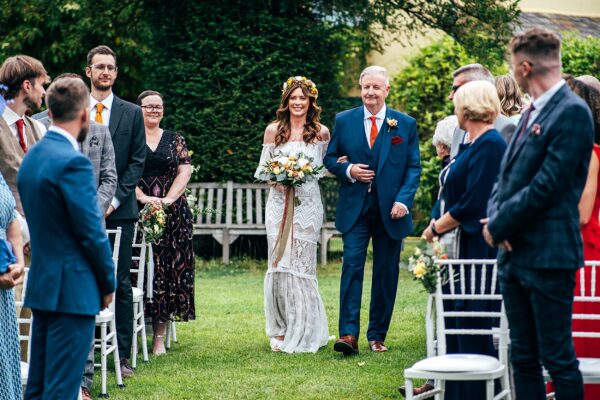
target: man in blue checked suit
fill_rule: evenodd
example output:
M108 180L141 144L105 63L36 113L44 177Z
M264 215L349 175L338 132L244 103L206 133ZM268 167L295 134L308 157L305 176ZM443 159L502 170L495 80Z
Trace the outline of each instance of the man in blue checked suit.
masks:
M514 76L520 85L533 99L530 108L523 114L503 159L497 185L488 206L489 221L484 229L484 236L489 244L498 245L499 281L510 326L511 354L517 399L541 400L546 398L542 369L542 364L552 377L557 399L583 400L583 385L573 345L571 322L576 270L584 265L582 236L580 232L578 205L586 179L593 141L594 128L590 111L586 104L568 88L561 76L560 41L557 34L538 28L516 35L510 43L511 63Z
M412 230L412 219L410 213L421 172L416 121L407 115L387 107L385 103L390 87L386 69L376 66L365 68L360 77L361 93L364 106L337 114L333 135L323 162L328 170L339 178L340 184L340 196L335 219L337 229L343 234L344 250L340 295L339 338L333 349L346 355L358 353L358 338L360 331L360 311L364 268L369 240L373 238L373 273L367 337L371 351L384 352L388 350L384 343L390 323L396 296L399 268L399 258L403 240Z
M102 224L103 215L98 207L92 164L78 149L78 141L83 142L89 126L89 91L81 79L67 77L56 80L47 91L46 100L53 123L42 140L30 149L24 159L18 174L18 187L29 224L32 254L25 305L33 310L33 319L30 369L25 399L57 399L73 400L77 398L81 380L81 375L93 335L96 314L110 303L115 287L114 268L110 245Z

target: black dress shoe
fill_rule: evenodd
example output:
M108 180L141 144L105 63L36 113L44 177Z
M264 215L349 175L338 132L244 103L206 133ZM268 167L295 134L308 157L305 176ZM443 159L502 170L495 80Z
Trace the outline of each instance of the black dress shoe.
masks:
M413 388L413 395L419 395L433 390L435 387L427 383L417 388ZM406 397L406 390L405 386L401 386L398 390L402 396Z

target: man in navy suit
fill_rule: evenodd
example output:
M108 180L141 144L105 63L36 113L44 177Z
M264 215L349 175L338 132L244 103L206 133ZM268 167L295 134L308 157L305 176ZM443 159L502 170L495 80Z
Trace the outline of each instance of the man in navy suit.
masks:
M102 226L103 215L98 207L93 169L90 160L78 150L78 142L84 141L89 125L89 91L82 80L66 77L55 81L46 92L46 100L53 122L43 139L29 150L19 170L18 187L24 209L29 222L32 254L25 305L33 310L32 348L26 399L76 399L79 391L81 374L93 335L96 314L110 303L115 289L114 268L109 240Z
M370 350L383 353L388 350L384 343L389 326L395 301L399 270L399 259L403 238L412 231L412 221L410 211L419 182L421 170L419 154L418 138L415 120L407 115L387 107L385 102L390 90L389 79L384 68L372 65L361 72L360 81L363 106L342 112L336 116L335 127L324 162L328 170L337 176L341 184L339 192L340 196L336 214L336 228L343 234L344 250L341 282L339 332L340 336L333 349L346 355L358 353L358 340L360 329L360 311L364 268L369 240L373 238L373 272L368 330L367 334Z
M484 236L490 245L498 244L499 281L510 326L511 354L517 399L546 399L542 368L542 363L552 377L557 399L583 400L583 385L572 341L572 311L576 270L583 265L583 246L579 223L578 205L586 179L594 131L590 110L584 102L569 89L561 75L560 40L556 34L539 28L535 28L514 37L510 43L511 63L514 76L523 90L533 98L530 108L523 114L503 159L497 185L488 205L489 220L484 228Z

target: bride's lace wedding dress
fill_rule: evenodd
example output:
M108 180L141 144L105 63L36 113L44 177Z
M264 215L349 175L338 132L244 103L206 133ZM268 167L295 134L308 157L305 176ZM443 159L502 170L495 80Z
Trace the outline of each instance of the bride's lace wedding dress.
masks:
M281 260L274 267L273 262L275 245L283 217L285 194L271 188L266 207L266 227L269 253L268 268L265 278L264 285L266 324L266 334L270 337L273 350L290 353L299 352L314 352L327 344L329 336L326 314L319 292L316 273L317 263L317 242L323 221L323 208L318 181L314 179L296 188L296 195L302 203L294 208L292 234ZM291 141L277 147L273 144L264 144L256 177L264 164L279 151L286 153L301 152L312 158L315 166L322 165L328 142L317 142L309 144L303 142ZM284 336L284 341L276 340L277 336Z

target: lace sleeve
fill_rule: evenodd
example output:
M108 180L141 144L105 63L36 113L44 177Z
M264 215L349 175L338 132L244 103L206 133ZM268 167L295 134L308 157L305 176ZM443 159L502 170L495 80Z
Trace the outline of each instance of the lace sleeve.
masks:
M320 159L320 163L322 164L325 156L327 152L328 144L329 146L329 141L322 141L318 143ZM326 168L323 168L320 172L318 176L318 178L320 178L332 176Z
M257 168L254 174L254 178L256 179L260 179L260 173L262 170L264 165L273 157L275 146L274 144L263 144L262 146L262 150L259 163Z
M176 133L176 148L178 161L179 165L190 164L191 164L191 158L189 155L186 143L184 138L178 133Z

